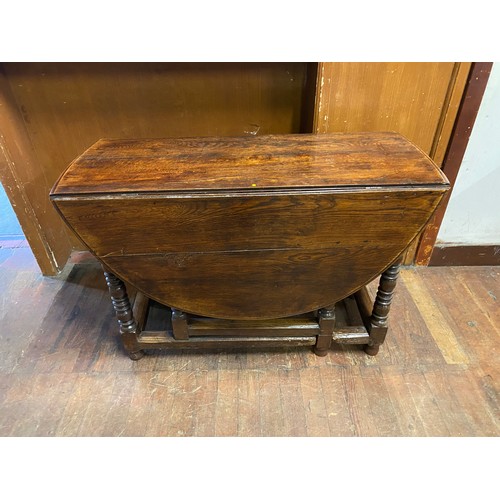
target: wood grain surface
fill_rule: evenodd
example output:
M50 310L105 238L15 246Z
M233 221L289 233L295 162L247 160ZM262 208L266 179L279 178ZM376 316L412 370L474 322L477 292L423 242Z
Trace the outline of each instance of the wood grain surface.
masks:
M416 264L429 265L433 250L444 215L466 150L487 84L493 63L483 62L473 63L467 82L467 86L461 101L457 118L443 165L443 170L449 178L451 188L443 203L433 216L421 239L416 257Z
M245 136L257 134L281 134L311 131L310 119L303 125L305 116L313 110L314 90L305 93L309 69L314 70L316 66L301 62L243 63L172 63L18 62L0 63L0 129L1 133L0 176L3 183L9 186L8 192L22 226L44 274L55 276L66 263L72 248L85 249L80 241L69 231L48 202L50 188L71 161L101 137L110 137L118 139L156 137L203 136Z
M82 241L113 273L159 302L192 314L229 319L259 319L292 316L328 306L346 297L384 271L419 234L447 189L447 181L436 166L428 157L400 135L388 133L266 136L251 138L197 138L133 141L100 141L73 162L52 190L52 200L69 226Z
M420 150L399 134L374 132L349 134L296 134L222 138L218 137L139 140L100 140L87 150L70 165L52 191L51 195L102 193L180 191L283 188L290 187L319 187L447 184L445 178L434 163Z
M500 333L500 269L496 267L403 268L391 310L391 332L377 357L369 357L357 346L333 344L326 357L316 357L309 347L230 351L222 348L205 352L176 350L152 352L137 364L123 355L116 322L99 262L75 254L59 279L42 277L28 248L0 249L0 323L5 326L0 353L0 436L311 436L411 436L498 437L500 429L498 342ZM463 354L461 364L451 363L444 357L450 330ZM469 460L491 460L491 454L481 457L473 453ZM369 288L372 300L377 287L374 282ZM433 317L437 307L442 314L438 322ZM448 332L440 335L443 325Z
M442 161L466 81L470 63L438 62L389 62L353 63L320 63L319 67L316 100L314 131L319 133L377 131L395 131L405 136L433 158L438 164Z
M225 195L191 194L184 197L165 195L100 195L92 197L53 197L54 201L67 222L98 257L104 257L181 252L216 252L305 248L319 250L369 247L377 249L389 246L405 247L427 220L446 187L408 189L401 187L378 189L307 191L282 192L274 191L233 192Z
M68 222L98 257L115 273L158 301L195 314L225 318L249 318L280 317L310 311L340 300L382 272L404 249L419 232L439 202L443 190L394 191L329 194L208 198L128 200L122 196L112 200L85 201L80 199L59 201L58 206Z
M470 69L472 63L460 62L385 62L363 63L358 62L342 63L319 63L317 82L317 88L314 125L313 130L318 133L375 131L395 131L405 136L420 148L441 167L451 135ZM415 240L404 256L404 264L413 263L419 240Z
M45 274L55 274L64 267L71 250L67 228L51 205L48 194L57 177L51 178L44 175L35 150L29 136L22 113L16 106L13 93L3 69L0 64L0 178L25 235L36 257L41 270Z

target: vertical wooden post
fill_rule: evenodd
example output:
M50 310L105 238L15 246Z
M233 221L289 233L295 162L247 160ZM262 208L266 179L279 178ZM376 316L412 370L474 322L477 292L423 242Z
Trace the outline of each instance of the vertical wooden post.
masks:
M326 356L331 345L332 341L335 322L335 305L334 305L318 310L319 318L320 333L317 337L317 341L314 349L314 353L319 356Z
M70 255L72 246L64 223L53 207L49 199L49 192L53 181L49 181L35 151L22 114L12 93L3 64L0 65L0 178L31 249L43 274L49 276L55 275L62 270Z
M137 360L143 357L144 353L138 346L138 335L140 331L134 317L124 282L103 266L104 274L111 298L112 303L118 320L121 337L125 349L132 360Z
M177 309L171 308L172 314L171 318L172 320L172 329L173 337L177 340L185 340L189 338L189 333L186 313Z
M457 115L453 131L443 163L443 170L450 182L451 188L423 231L417 251L415 261L416 265L429 265L440 227L457 178L458 174L480 106L487 84L493 63L489 62L474 62L472 66L468 80Z
M388 317L400 268L401 259L389 267L381 276L379 285L372 313L370 319L369 344L365 346L365 352L372 356L378 353L380 345L384 342L388 327Z

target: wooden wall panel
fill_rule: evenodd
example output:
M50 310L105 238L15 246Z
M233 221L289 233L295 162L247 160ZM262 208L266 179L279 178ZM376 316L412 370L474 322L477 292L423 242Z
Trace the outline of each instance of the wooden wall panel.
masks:
M2 67L0 130L2 149L0 156L0 173L22 226L44 274L53 274L65 264L71 248L81 249L81 244L68 233L48 202L48 190L69 162L100 137L149 137L264 134L271 133L395 130L410 138L440 164L444 157L470 67L470 63L320 63L223 63L5 63ZM413 261L413 248L404 262ZM318 75L316 88L312 85L316 70ZM314 110L314 124L310 117Z
M5 74L0 67L0 178L40 268L44 274L53 275L64 265L71 250L71 244L60 218L53 208L47 195L52 185L41 167L27 131L22 115L16 104Z
M43 265L44 274L54 274L66 261L71 247L81 249L81 244L72 235L68 236L62 222L55 217L51 206L47 205L49 189L70 161L101 137L132 138L189 136L266 134L273 133L295 133L304 131L305 109L313 107L307 88L308 63L4 63L3 68L12 107L19 116L19 123L33 152L34 174L38 179L37 189L29 194L27 201L33 206L34 214L26 215L22 206L16 213L28 237L31 230L27 217L37 216L44 211L51 214L44 229L46 254L56 250L57 256L52 267ZM39 262L45 259L38 248L33 248ZM7 127L0 116L0 132ZM72 245L59 245L69 237ZM24 168L21 163L12 168L20 170Z
M456 63L454 74L451 76L448 95L445 100L448 104L443 106L441 117L441 122L438 124L434 140L434 144L429 154L432 159L440 166L443 166L444 159L452 137L453 128L456 122L462 99L465 94L466 85L471 71L472 63Z
M318 70L315 112L313 130L318 133L372 131L395 131L404 135L428 154L441 166L444 157L470 68L470 63L403 63L320 63ZM404 263L413 263L418 242L416 240L405 256Z
M446 100L455 70L455 63L322 63L318 76L318 98L315 131L319 133L333 132L382 131L396 131L404 135L429 154L432 148L441 116L446 105Z

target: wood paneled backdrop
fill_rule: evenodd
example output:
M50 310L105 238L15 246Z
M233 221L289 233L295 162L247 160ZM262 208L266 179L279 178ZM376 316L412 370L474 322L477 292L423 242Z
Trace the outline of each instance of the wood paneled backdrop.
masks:
M317 78L317 88L314 121L314 131L318 133L371 131L395 131L402 134L413 142L441 166L444 158L470 69L471 63L453 63L320 63ZM404 260L405 264L413 263L419 241L417 238L407 252Z
M2 180L43 273L54 274L64 266L72 249L82 249L81 243L70 234L50 204L48 197L49 190L70 161L100 138L131 138L259 134L300 132L307 71L306 63L84 63L4 63L0 91L2 108L8 112L1 113L0 124L2 155Z
M65 264L72 249L82 249L81 244L68 231L50 204L47 193L69 162L100 138L130 138L228 135L246 135L278 133L353 131L397 131L408 137L440 164L444 156L470 67L468 63L296 63L4 63L0 68L0 176L43 274L55 275ZM413 261L416 242L405 258L407 263Z

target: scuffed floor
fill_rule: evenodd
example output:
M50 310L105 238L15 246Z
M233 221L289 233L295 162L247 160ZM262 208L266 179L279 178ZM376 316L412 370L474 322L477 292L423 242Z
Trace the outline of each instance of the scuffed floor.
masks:
M377 357L366 356L359 346L335 346L325 358L316 357L309 348L216 352L155 351L135 363L121 349L116 323L99 265L93 259L75 255L59 278L42 277L29 248L0 248L0 436L498 436L498 370L500 270L494 267L460 268L403 268L390 315L390 332Z

